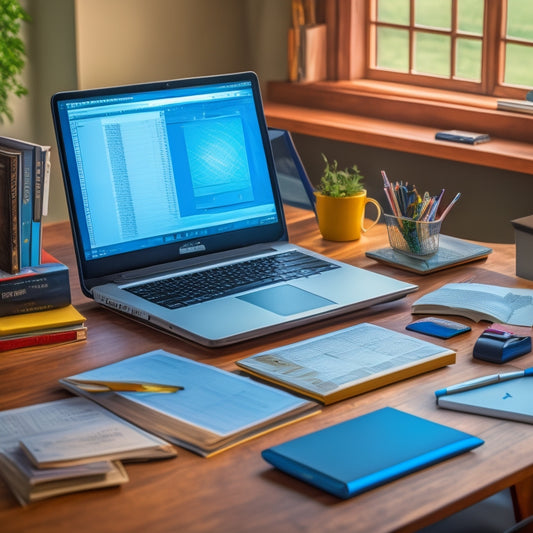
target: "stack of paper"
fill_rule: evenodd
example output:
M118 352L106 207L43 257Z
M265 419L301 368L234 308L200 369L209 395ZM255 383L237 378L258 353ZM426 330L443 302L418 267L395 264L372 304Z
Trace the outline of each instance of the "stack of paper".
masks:
M25 504L60 494L122 484L129 480L120 460L141 460L174 457L177 453L170 444L131 425L84 398L68 398L68 399L34 405L0 412L0 427L9 429L0 432L0 473L20 503Z

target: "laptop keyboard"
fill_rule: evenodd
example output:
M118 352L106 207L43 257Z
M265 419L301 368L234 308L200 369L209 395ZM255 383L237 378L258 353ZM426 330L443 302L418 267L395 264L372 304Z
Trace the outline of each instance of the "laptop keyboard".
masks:
M175 309L234 294L270 285L275 283L307 277L340 267L334 264L297 251L291 251L217 267L208 270L151 281L141 285L124 289L149 301L170 309Z

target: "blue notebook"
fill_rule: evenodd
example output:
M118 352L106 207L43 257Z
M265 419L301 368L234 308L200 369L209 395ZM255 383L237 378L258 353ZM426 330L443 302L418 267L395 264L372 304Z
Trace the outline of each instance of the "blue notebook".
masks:
M466 433L390 407L386 407L367 414L286 442L263 451L262 457L277 468L301 480L341 498L348 498L482 445L483 440Z

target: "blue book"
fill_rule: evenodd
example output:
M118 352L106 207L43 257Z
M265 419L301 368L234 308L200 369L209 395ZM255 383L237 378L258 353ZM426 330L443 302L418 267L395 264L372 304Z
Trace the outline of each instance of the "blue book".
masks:
M19 150L22 154L21 180L18 191L19 211L19 240L20 268L39 265L41 258L41 219L43 211L43 195L47 186L45 182L49 168L46 155L50 147L2 136L0 140L0 145L13 150Z
M263 458L277 468L299 479L341 498L348 498L480 446L484 441L466 433L390 407L386 407L267 449L262 452Z

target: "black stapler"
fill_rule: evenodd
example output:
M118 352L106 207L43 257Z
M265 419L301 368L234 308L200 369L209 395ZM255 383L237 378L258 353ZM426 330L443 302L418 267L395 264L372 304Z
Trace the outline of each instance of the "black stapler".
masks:
M501 364L509 361L519 356L530 352L532 348L531 337L518 335L512 333L491 328L488 328L483 332L474 345L473 353L473 357L484 361Z

